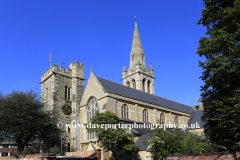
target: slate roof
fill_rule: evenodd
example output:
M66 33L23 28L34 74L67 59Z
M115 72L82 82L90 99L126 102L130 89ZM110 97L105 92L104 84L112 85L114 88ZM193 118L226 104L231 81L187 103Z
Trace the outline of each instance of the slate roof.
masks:
M188 127L192 126L191 125L191 124L195 124L196 127L196 123L199 124L200 128L204 128L205 126L204 122L201 120L201 118L203 115L203 110L196 110L198 111L193 111L191 115L188 123ZM188 128L191 129L196 129L194 128Z
M147 102L152 104L164 106L164 107L180 111L187 113L190 113L193 108L189 106L176 102L170 100L154 95L138 90L122 85L105 79L98 77L97 78L98 80L106 91L109 92L125 96Z
M137 139L136 144L138 149L141 150L147 150L147 145L143 144L145 143L141 141L145 139L148 141L152 138L147 134L143 134L145 135L142 135ZM167 128L165 131L169 134L177 134L177 130L171 128ZM180 129L179 136L182 136L186 134L185 131L181 130Z
M143 144L145 143L141 141L145 139L148 141L152 138L148 135L143 135L139 137L136 142L136 145L139 150L147 150L147 145Z

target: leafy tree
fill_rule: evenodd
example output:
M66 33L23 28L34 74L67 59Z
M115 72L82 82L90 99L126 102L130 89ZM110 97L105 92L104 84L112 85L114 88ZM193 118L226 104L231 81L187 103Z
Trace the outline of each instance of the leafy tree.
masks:
M60 151L59 147L55 146L51 148L50 147L50 152L56 154L60 153Z
M151 138L149 141L145 140L143 142L151 148L147 150L153 153L154 157L156 157L160 159L168 155L189 154L190 154L210 153L214 152L216 147L209 142L210 141L193 133L180 131L179 129L174 130L172 129L168 129L164 130L163 128L155 128L154 131L153 131L148 134Z
M183 137L180 143L181 149L180 154L193 154L208 153L212 153L216 151L216 147L212 144L211 144L209 140L202 137L206 137L202 135L201 137L194 133L187 132Z
M165 130L162 128L155 128L155 130L150 132L148 135L152 138L151 139L150 141L145 140L142 142L151 147L147 150L150 152L152 152L154 157L161 158L168 155L173 155L180 154L181 143L180 143L182 138L180 135L180 131L178 130L174 133L169 132Z
M55 124L56 124L55 119L52 113L44 112L43 110L43 106L39 100L37 94L32 91L26 93L19 91L12 91L12 93L5 95L0 94L0 139L7 141L15 141L18 145L18 152L22 152L27 145L32 142L39 142L44 141L48 147L50 143L59 137L59 133L58 129Z
M196 105L195 108L197 110L199 110L199 105Z
M199 61L199 65L203 70L202 76L200 77L204 82L204 86L201 86L202 95L202 100L204 107L204 114L203 119L207 125L207 131L210 137L211 141L221 146L223 146L224 150L231 151L235 151L240 150L240 110L235 105L240 103L240 43L239 45L240 37L240 0L204 0L204 4L206 8L202 11L202 16L197 24L201 24L207 28L206 37L201 37L199 43L197 54L201 57L203 56L207 59L204 61Z
M91 118L90 123L86 124L87 128L87 131L96 133L98 138L98 142L100 142L100 146L105 150L110 151L112 152L115 159L118 160L121 156L120 151L127 151L131 153L135 152L136 150L136 146L134 142L134 135L127 130L126 128L123 128L117 124L119 124L119 118L115 114L108 111L109 112L102 113L96 112L96 115L95 115ZM101 127L101 125L108 125L111 124L111 126L114 126L114 128L109 128ZM91 122L91 128L88 128L90 124Z

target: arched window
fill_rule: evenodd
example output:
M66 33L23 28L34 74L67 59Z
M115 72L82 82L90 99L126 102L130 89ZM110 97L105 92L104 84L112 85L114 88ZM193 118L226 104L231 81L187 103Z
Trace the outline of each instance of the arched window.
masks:
M161 124L165 124L165 117L164 113L161 113L160 116L160 122Z
M142 84L144 93L145 91L145 80L144 78L142 82L144 82Z
M147 89L148 93L150 93L150 81L148 81L147 86L148 91Z
M130 83L128 81L127 83L127 87L130 87Z
M142 115L143 113L143 121L148 121L148 110L146 109L144 109Z
M123 118L128 118L128 114L129 114L127 105L125 103L121 108L122 119Z
M97 102L95 98L91 98L88 103L87 106L87 123L89 123L91 118L95 115L97 111L99 111L98 103ZM88 140L90 140L96 138L96 136L93 136L96 134L93 132L88 132L88 138L87 136Z
M178 124L178 117L176 116L175 115L174 122L177 126Z
M134 79L132 80L133 86L133 88L136 89L136 83Z

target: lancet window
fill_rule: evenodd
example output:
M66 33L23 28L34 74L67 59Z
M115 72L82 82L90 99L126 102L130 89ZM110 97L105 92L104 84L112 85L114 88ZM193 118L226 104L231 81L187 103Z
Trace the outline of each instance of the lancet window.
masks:
M148 110L146 109L144 109L142 114L143 116L143 121L147 121L148 123Z
M128 108L126 104L124 104L121 108L122 119L123 118L128 118L129 116L128 117L129 113Z
M87 122L89 123L91 119L96 113L98 111L99 111L98 103L97 102L95 98L91 98L88 103L87 106ZM87 136L88 140L89 140L97 138L95 133L93 132L88 132L88 138Z
M160 116L160 122L161 124L165 124L165 117L164 113L161 113Z

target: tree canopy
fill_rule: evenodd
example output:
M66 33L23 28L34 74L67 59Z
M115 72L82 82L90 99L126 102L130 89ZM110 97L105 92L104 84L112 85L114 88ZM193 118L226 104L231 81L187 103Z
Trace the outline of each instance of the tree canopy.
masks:
M25 147L29 144L35 141L43 142L47 147L51 147L52 143L59 138L59 131L56 125L56 117L53 116L53 113L45 112L43 110L43 105L41 103L37 94L32 91L28 92L12 91L12 93L6 95L0 94L0 137L1 141L8 141L17 143L19 152L22 152Z
M206 131L210 137L211 141L217 144L226 150L231 151L236 151L240 149L240 111L239 107L233 107L240 103L240 47L239 43L240 39L240 0L204 0L205 9L202 12L202 16L197 24L201 24L207 28L206 36L200 38L197 54L206 58L206 61L199 61L199 65L203 70L201 78L204 82L204 86L201 86L202 95L202 100L204 107L204 114L203 119L207 125Z
M150 146L149 147L148 151L152 152L155 158L159 158L160 159L168 155L189 154L190 154L210 153L215 151L215 147L206 139L201 137L196 134L181 130L177 129L169 129L169 128L165 130L162 128L155 128L155 130L150 132L148 135L152 138L148 141L146 139L143 141L146 145Z
M182 138L180 135L180 134L179 130L176 130L176 132L174 134L166 131L162 128L156 128L155 130L150 132L149 135L151 138L151 140L150 141L144 140L143 142L148 146L150 146L151 147L147 150L151 152L152 152L154 157L161 158L164 156L171 155L175 155L180 153L180 147L181 149L180 143Z
M118 160L122 155L119 153L122 151L127 151L131 153L135 152L136 150L137 149L133 139L134 135L131 133L125 128L120 127L116 124L119 124L119 117L115 115L115 114L108 111L109 112L102 113L96 112L96 115L93 116L88 124L85 125L90 125L91 122L91 128L87 128L87 131L94 132L97 134L98 142L100 142L100 146L105 150L110 151L113 153L115 159ZM101 125L114 125L116 126L114 128L110 128L100 127ZM100 125L100 126L96 126L99 125Z

